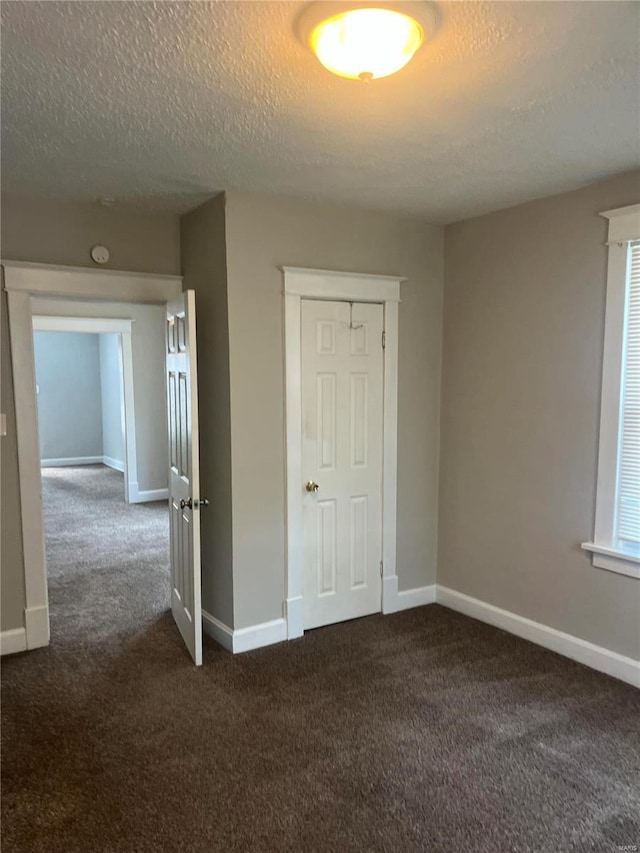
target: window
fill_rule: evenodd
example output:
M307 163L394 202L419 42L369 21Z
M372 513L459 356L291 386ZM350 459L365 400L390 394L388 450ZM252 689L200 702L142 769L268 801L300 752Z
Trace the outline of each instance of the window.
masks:
M627 549L640 556L640 241L628 245L628 280L625 313L625 328L623 360L619 479L617 522L617 537Z
M593 552L593 566L640 578L640 204L601 214L609 219L609 253L598 469L594 542L583 543L583 548Z

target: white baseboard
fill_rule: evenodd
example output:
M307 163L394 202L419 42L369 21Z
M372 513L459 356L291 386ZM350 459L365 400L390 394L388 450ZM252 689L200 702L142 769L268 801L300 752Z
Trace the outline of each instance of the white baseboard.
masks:
M438 584L436 592L436 600L439 604L504 630L556 652L594 669L624 681L636 687L640 687L640 662L612 651L505 610Z
M434 584L422 587L399 591L398 588L398 576L383 577L383 604L382 613L388 614L397 612L434 603L436 600L436 585Z
M397 611L398 579L396 575L391 576L386 576L382 578L382 614L389 614Z
M284 618L278 619L241 629L234 630L233 635L233 649L234 653L239 653L266 646L281 642L287 640L287 626Z
M222 646L229 651L233 652L233 632L230 628L203 609L202 611L203 627L204 632L215 640Z
M27 650L26 632L26 628L22 627L21 628L13 629L0 632L0 656L9 655Z
M214 639L225 648L235 654L270 645L287 640L287 628L285 618L278 619L241 629L233 630L203 609L202 614L204 632Z
M103 456L102 459L104 465L120 472L124 473L125 467L123 461L117 460L111 457L107 456Z
M413 608L435 603L436 599L436 585L433 584L428 586L398 591L397 596L397 611Z
M304 604L302 596L288 598L285 602L285 613L287 625L287 639L295 639L303 636L304 630Z
M138 491L135 502L138 503L168 500L168 488L163 489Z
M49 612L48 605L44 605L25 609L25 623L27 648L31 650L49 645L50 636L49 621Z
M630 684L640 687L640 662L487 603L439 585L433 585L401 591L397 589L397 576L383 578L383 612L387 614L430 604L434 602L507 631ZM202 610L204 631L230 652L239 653L302 636L302 597L286 600L287 619L278 619L234 631L207 612Z
M129 493L128 497L130 503L139 503L166 500L168 500L168 488L152 490L139 490L138 483L133 482L129 484Z
M41 459L41 467L60 467L77 466L103 463L103 455L99 456L72 457L62 458Z

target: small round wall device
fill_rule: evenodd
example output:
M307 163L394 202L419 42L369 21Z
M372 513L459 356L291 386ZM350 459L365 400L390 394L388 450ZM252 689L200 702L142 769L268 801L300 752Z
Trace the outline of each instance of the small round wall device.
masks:
M104 246L100 245L96 245L91 248L90 253L92 260L96 263L101 265L107 263L109 259L110 255L109 250Z

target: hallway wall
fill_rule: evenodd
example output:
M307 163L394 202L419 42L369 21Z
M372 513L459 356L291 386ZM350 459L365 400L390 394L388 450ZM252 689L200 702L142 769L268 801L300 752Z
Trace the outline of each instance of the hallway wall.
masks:
M180 248L179 219L176 215L165 213L151 213L124 206L107 207L98 203L77 202L35 198L19 194L4 192L0 195L2 259L75 266L96 267L90 256L90 248L98 243L107 246L111 256L105 268L143 272L153 272L179 275L180 271Z
M201 531L202 555L202 608L229 627L234 628L232 523L232 491L229 349L225 216L225 195L220 194L183 217L181 221L182 269L185 289L194 289L196 294L196 321L198 341L198 365L201 492L211 500Z
M124 436L124 419L123 380L122 363L120 349L120 336L115 333L100 333L99 338L100 364L100 378L102 413L102 452L108 464L120 470L124 470L125 455Z
M95 459L103 456L103 437L99 335L70 332L34 331L34 351L37 391L38 424L40 444L40 456L43 463L57 464L66 459Z
M95 267L89 255L91 246L102 242L111 251L110 268L144 272L180 274L180 244L179 219L176 215L163 213L155 214L119 207L105 207L98 204L53 201L3 193L1 197L1 229L2 259L79 266ZM9 630L24 626L24 572L19 493L13 395L13 380L9 344L5 296L2 292L2 408L8 415L8 434L0 440L2 459L0 468L2 548L2 563L0 577L0 596L2 603L0 630ZM156 424L166 424L165 412L156 405L154 417ZM149 464L149 451L141 453L138 464ZM159 338L164 353L164 325ZM144 346L139 356L144 364Z
M22 523L19 498L20 490L18 471L17 440L7 305L7 295L3 287L0 291L0 399L1 411L6 415L7 435L0 437L0 628L4 632L24 626L25 581L24 576Z

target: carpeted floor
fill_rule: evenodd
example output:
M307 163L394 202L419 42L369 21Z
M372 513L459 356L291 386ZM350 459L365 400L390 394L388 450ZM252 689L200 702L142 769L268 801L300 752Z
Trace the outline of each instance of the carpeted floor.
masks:
M129 853L147 851L292 851L384 851L390 853L507 853L511 851L615 851L622 845L640 845L640 692L519 639L435 605L386 617L377 616L310 632L301 640L233 657L206 638L204 667L193 668L168 611L166 510L160 505L125 506L121 497L121 479L111 471L88 469L45 476L52 629L51 647L3 660L2 850Z
M73 468L50 468L42 470L43 498L52 643L67 648L79 642L84 647L103 641L112 642L119 637L126 640L154 622L170 605L169 564L169 522L166 502L127 504L124 495L124 475L100 464Z

